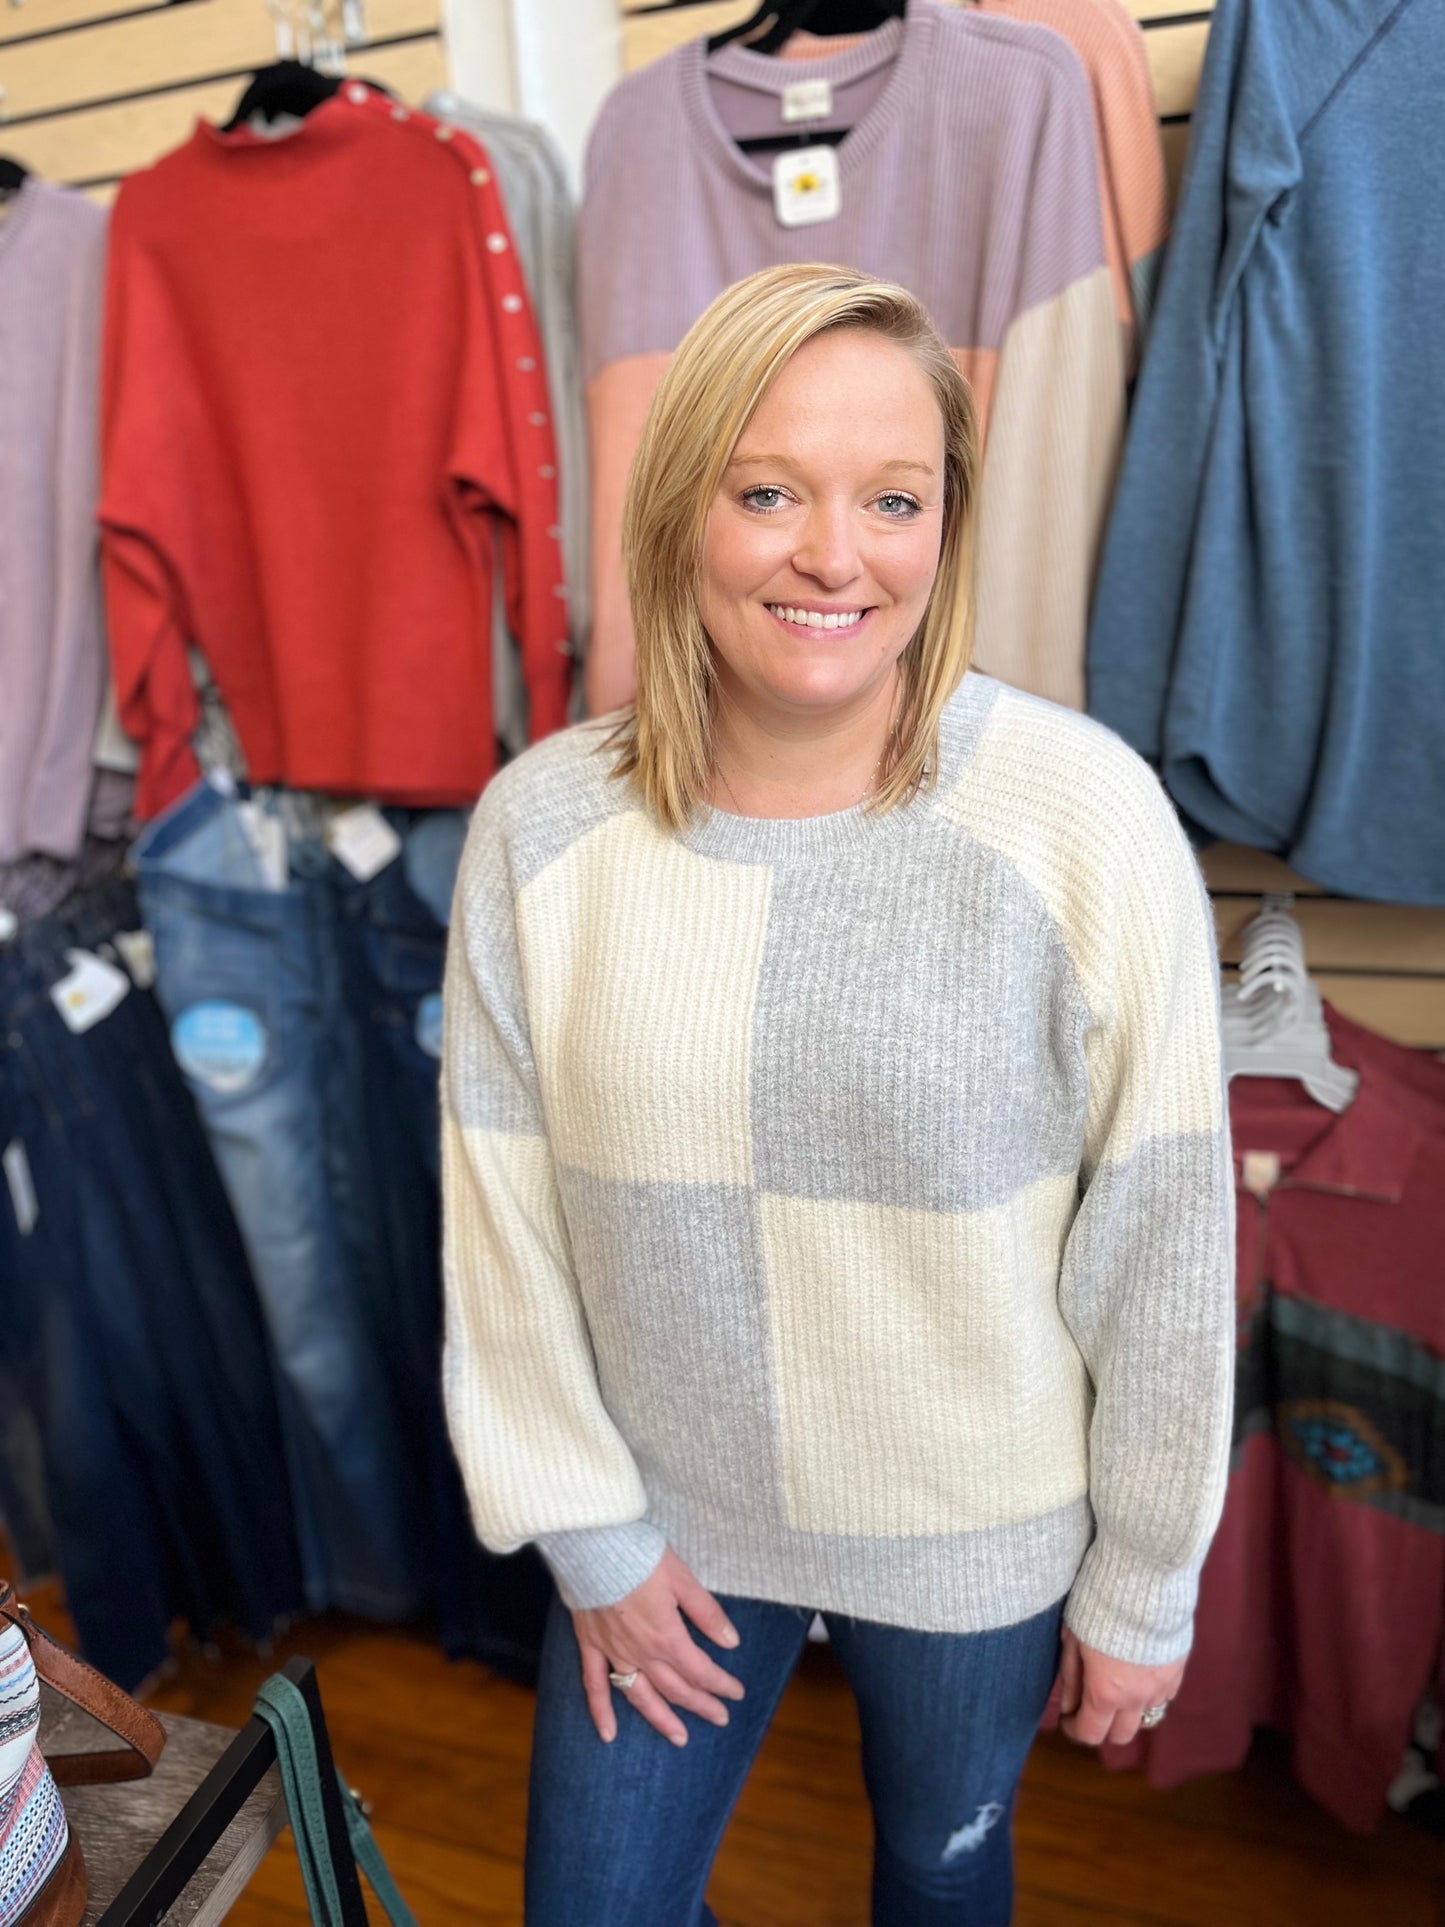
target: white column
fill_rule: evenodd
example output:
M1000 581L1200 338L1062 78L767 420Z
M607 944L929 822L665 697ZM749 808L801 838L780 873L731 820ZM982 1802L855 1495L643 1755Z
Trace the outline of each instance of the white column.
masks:
M587 133L600 104L621 73L621 15L616 0L445 0L445 26L449 46L453 89L481 106L521 114L546 126L558 142L577 188Z

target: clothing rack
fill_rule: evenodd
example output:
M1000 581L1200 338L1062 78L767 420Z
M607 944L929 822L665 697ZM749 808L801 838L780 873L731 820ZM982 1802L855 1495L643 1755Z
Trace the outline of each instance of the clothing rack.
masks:
M1237 970L1241 933L1258 913L1263 894L1292 893L1314 980L1325 998L1352 1019L1400 1042L1445 1054L1445 911L1348 899L1326 892L1266 852L1220 843L1203 852L1201 863L1213 903L1226 980ZM1213 3L1190 4L1188 0L1124 0L1144 34L1172 195L1178 194ZM640 68L685 41L720 30L750 16L757 0L619 0L625 70Z

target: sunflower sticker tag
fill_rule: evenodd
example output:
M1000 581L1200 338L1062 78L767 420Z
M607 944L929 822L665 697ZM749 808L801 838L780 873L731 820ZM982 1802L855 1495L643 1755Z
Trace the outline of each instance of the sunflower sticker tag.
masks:
M779 225L792 228L831 221L839 216L841 204L837 151L828 145L819 145L782 154L774 160L773 179L775 214Z

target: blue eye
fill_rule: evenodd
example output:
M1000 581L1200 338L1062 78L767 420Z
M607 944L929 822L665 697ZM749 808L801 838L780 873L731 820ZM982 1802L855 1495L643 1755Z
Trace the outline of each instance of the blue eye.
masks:
M889 519L907 520L921 511L921 506L916 499L905 493L898 491L889 491L877 498L877 505Z
M783 489L774 485L758 485L743 491L741 498L743 503L758 513L772 513L782 506ZM758 498L774 498L770 500L759 500Z

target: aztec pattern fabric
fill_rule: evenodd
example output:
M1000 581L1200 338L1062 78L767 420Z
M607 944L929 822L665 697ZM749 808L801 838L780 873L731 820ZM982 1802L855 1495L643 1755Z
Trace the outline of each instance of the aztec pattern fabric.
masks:
M0 1620L0 1927L15 1927L59 1866L68 1842L67 1822L58 1791L37 1743L40 1710L39 1683L24 1635L16 1625Z
M1317 1105L1296 1081L1237 1077L1229 1091L1237 1170L1239 1334L1233 1461L1226 1507L1201 1575L1196 1645L1168 1721L1123 1748L1104 1747L1106 1763L1143 1765L1157 1787L1239 1770L1262 1724L1289 1735L1295 1775L1341 1823L1365 1833L1377 1826L1440 1654L1440 1603L1445 1591L1445 1333L1439 1254L1445 1242L1445 1063L1371 1033L1325 1004L1333 1057L1362 1077L1350 1106L1338 1116Z
M1234 1346L1232 1169L1220 1061L1216 948L1200 872L1155 776L1108 730L972 672L944 711L935 789L899 810L771 822L703 810L680 836L664 833L610 772L595 723L529 751L490 785L475 815L459 882L447 982L443 1140L448 1311L444 1375L450 1422L480 1537L497 1551L536 1539L572 1606L614 1602L647 1577L668 1543L710 1588L928 1630L969 1631L1017 1622L1070 1593L1069 1623L1084 1642L1128 1660L1162 1664L1188 1650L1198 1568L1220 1512L1227 1472Z
M1084 703L1084 637L1094 566L1121 446L1125 389L1124 343L1101 222L1093 96L1076 52L1056 33L1042 26L914 1L907 14L826 58L781 61L731 45L710 57L699 39L626 79L607 100L591 137L579 234L579 297L593 462L594 625L588 684L618 702L630 694L631 629L619 547L626 478L651 398L673 351L712 298L747 274L782 261L836 261L904 285L925 303L971 384L986 440L979 513L978 666L992 675L1077 709ZM841 209L834 219L790 229L777 222L769 165L741 150L733 136L778 129L783 92L813 78L831 83L835 118L852 124L837 154Z

